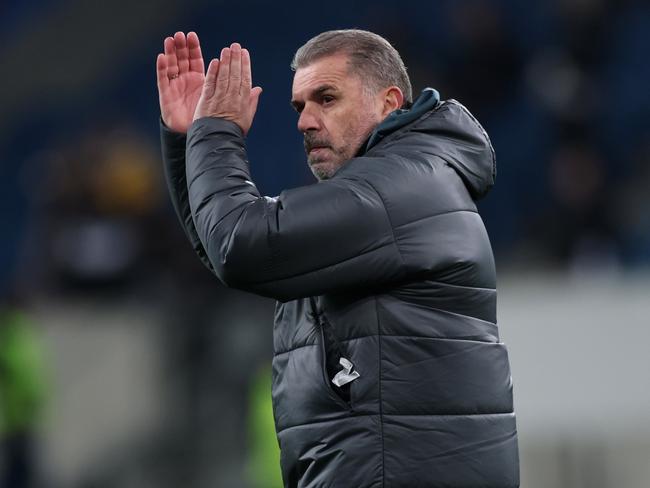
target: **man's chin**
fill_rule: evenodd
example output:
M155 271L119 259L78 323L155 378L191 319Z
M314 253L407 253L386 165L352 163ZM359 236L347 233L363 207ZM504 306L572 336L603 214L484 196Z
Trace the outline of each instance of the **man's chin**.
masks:
M331 178L335 173L338 168L333 162L327 161L318 161L308 160L310 169L314 175L318 180L323 180Z

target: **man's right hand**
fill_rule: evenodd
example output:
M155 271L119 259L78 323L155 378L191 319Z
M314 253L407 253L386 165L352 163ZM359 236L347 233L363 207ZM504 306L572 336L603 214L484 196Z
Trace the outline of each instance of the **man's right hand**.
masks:
M186 133L192 122L196 107L201 94L205 78L204 63L201 52L198 36L192 31L187 36L182 32L177 32L173 38L169 37L164 40L164 53L159 54L157 58L157 82L162 120L170 130L178 132Z

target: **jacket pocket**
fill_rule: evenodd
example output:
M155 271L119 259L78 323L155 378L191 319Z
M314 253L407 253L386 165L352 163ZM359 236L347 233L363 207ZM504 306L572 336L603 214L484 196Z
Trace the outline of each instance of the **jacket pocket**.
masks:
M339 364L340 356L333 340L329 335L330 334L323 323L319 323L320 337L321 365L321 370L326 387L331 397L341 406L348 410L352 410L351 393L351 384L349 383L339 387L335 386L331 380L340 368Z

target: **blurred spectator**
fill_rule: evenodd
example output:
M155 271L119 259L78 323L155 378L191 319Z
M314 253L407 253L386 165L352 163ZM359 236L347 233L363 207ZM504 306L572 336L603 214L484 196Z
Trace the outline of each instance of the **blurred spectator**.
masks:
M253 377L250 388L250 397L248 427L249 431L248 468L248 473L252 486L258 488L279 488L283 486L280 467L280 451L276 435L271 397L271 371L267 365L259 369L257 375Z
M50 265L55 277L68 285L118 286L132 284L148 272L159 270L159 252L165 245L164 232L167 227L160 220L165 201L160 190L161 178L158 166L157 153L129 123L101 124L100 129L83 134L80 140L60 151L51 152L48 184L42 210L47 216Z
M46 397L46 382L41 347L33 326L24 312L14 302L0 303L0 446L0 486L10 488L27 488L35 485L37 476L37 467L35 451L36 430Z
M650 194L648 190L650 186L650 130L640 144L632 150L631 160L629 164L635 177L623 180L617 189L615 196L612 200L615 204L612 209L614 224L621 237L623 253L627 264L631 266L650 265Z
M448 96L458 99L475 113L480 120L484 120L490 116L494 110L503 109L503 104L515 95L519 77L522 70L523 61L519 46L511 30L506 27L503 10L493 2L485 0L473 0L466 2L452 2L448 20L451 26L450 43L451 49L446 53Z
M608 269L617 264L619 260L619 251L614 229L609 221L609 215L607 211L609 204L607 196L611 191L607 186L606 166L602 157L594 147L583 141L569 141L557 149L550 162L549 175L552 200L551 212L546 222L540 228L542 241L552 257L572 269Z

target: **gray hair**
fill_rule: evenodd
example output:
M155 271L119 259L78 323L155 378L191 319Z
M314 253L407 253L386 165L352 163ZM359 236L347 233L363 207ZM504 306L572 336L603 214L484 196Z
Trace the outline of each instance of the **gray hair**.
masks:
M321 58L343 52L349 56L349 65L352 72L358 75L367 87L375 91L391 86L398 86L404 95L404 104L409 106L412 102L412 87L404 64L398 52L386 39L372 32L353 29L327 31L315 36L297 50L291 64L292 71L305 67Z

